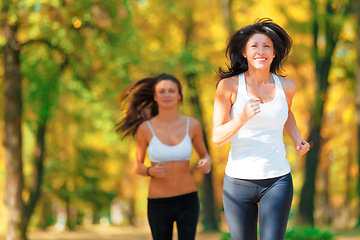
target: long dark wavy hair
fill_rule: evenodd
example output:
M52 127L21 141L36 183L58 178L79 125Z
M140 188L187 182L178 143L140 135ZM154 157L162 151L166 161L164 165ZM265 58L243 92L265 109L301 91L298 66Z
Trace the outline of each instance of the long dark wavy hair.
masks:
M120 98L120 100L125 106L125 115L122 120L116 124L116 132L120 134L123 133L123 138L130 135L135 136L138 128L141 123L157 115L158 113L158 105L154 98L155 91L155 87L160 81L165 80L169 80L174 82L177 86L181 97L179 102L181 103L183 98L182 91L182 86L178 79L171 74L167 73L163 73L158 75L145 78L131 84L125 89Z
M230 61L230 67L228 64L227 69L219 68L217 72L217 78L219 81L225 78L231 77L242 73L248 71L248 66L247 59L243 56L243 52L250 37L253 35L258 33L266 35L272 40L275 52L275 57L270 67L270 72L275 74L280 75L282 68L282 63L289 53L291 49L292 44L292 40L285 30L275 23L269 18L263 18L255 21L255 23L251 25L246 26L240 29L234 33L230 36L227 42L227 46L225 55Z

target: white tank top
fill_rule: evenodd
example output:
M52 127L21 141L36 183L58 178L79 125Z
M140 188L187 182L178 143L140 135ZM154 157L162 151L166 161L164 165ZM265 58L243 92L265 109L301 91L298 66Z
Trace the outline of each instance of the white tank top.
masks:
M276 92L274 99L266 103L260 104L260 113L256 115L243 125L231 140L231 147L225 172L229 177L244 179L264 179L282 176L290 172L290 166L286 156L285 146L283 140L283 129L288 117L288 107L285 94L280 81L277 75L273 74ZM239 75L238 90L236 100L231 108L230 119L242 112L245 104L250 99L247 92L244 73Z
M189 117L187 119L186 135L180 143L176 145L167 145L162 143L155 134L149 122L150 121L146 121L152 133L152 137L148 146L148 154L151 162L158 162L179 161L190 160L192 149L192 142L190 137L188 133L189 131Z

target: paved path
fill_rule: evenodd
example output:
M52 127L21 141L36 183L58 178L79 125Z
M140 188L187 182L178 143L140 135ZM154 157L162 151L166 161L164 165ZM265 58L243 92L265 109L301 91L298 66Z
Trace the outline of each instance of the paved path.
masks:
M95 225L86 230L79 230L70 232L68 231L58 231L54 229L50 229L46 231L35 231L33 230L28 233L28 239L31 240L152 240L148 226L140 227L114 227L112 226L106 227L98 225ZM217 233L204 233L198 232L196 239L199 240L220 240L220 235ZM360 240L360 232L355 232L351 234L346 234L351 236L338 236L333 240ZM0 236L0 240L6 239ZM176 240L177 236L172 239Z
M29 240L152 240L150 232L148 227L111 227L104 227L96 225L87 230L81 230L70 232L60 232L55 230L43 231L32 231L28 233ZM218 233L198 233L196 240L220 240L220 237ZM175 236L173 240L177 239Z

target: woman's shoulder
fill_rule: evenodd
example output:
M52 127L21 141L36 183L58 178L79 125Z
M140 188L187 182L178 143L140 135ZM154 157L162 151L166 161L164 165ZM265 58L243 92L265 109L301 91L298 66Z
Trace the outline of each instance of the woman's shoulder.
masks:
M297 82L296 84L295 80L283 77L284 76L278 76L279 79L285 92L295 92L297 88Z
M219 81L218 86L218 87L220 86L224 88L229 88L229 89L233 88L233 87L238 85L239 77L239 75L236 75L231 77L225 78Z
M187 116L185 117L189 119L189 127L194 127L201 126L201 125L199 120L193 117Z
M199 120L193 117L188 116L187 118L189 119L189 133L192 139L192 137L196 134L200 132L202 132L202 128L201 124Z
M218 97L222 96L226 98L232 98L232 96L236 95L238 89L239 79L239 75L238 75L223 79L218 83L216 93Z
M137 140L139 144L139 142L146 143L148 145L153 135L151 131L149 125L148 127L147 121L143 121L139 126L137 130L136 136L137 134Z
M151 132L147 122L148 120L144 121L139 125L137 132L139 135L139 133L142 134L146 133Z

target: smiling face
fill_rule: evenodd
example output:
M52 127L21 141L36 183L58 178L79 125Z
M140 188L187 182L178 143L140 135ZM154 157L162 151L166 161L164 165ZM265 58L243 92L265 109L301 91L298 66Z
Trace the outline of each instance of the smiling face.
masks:
M156 84L155 89L154 99L157 103L159 107L177 107L178 104L181 99L181 94L180 94L178 86L174 81L164 79L166 80L162 80Z
M245 49L243 53L244 56L247 60L249 69L253 68L256 69L269 69L270 71L270 67L274 57L275 57L275 53L272 40L265 34L261 34L257 33L257 34L252 35L249 39L245 47Z

